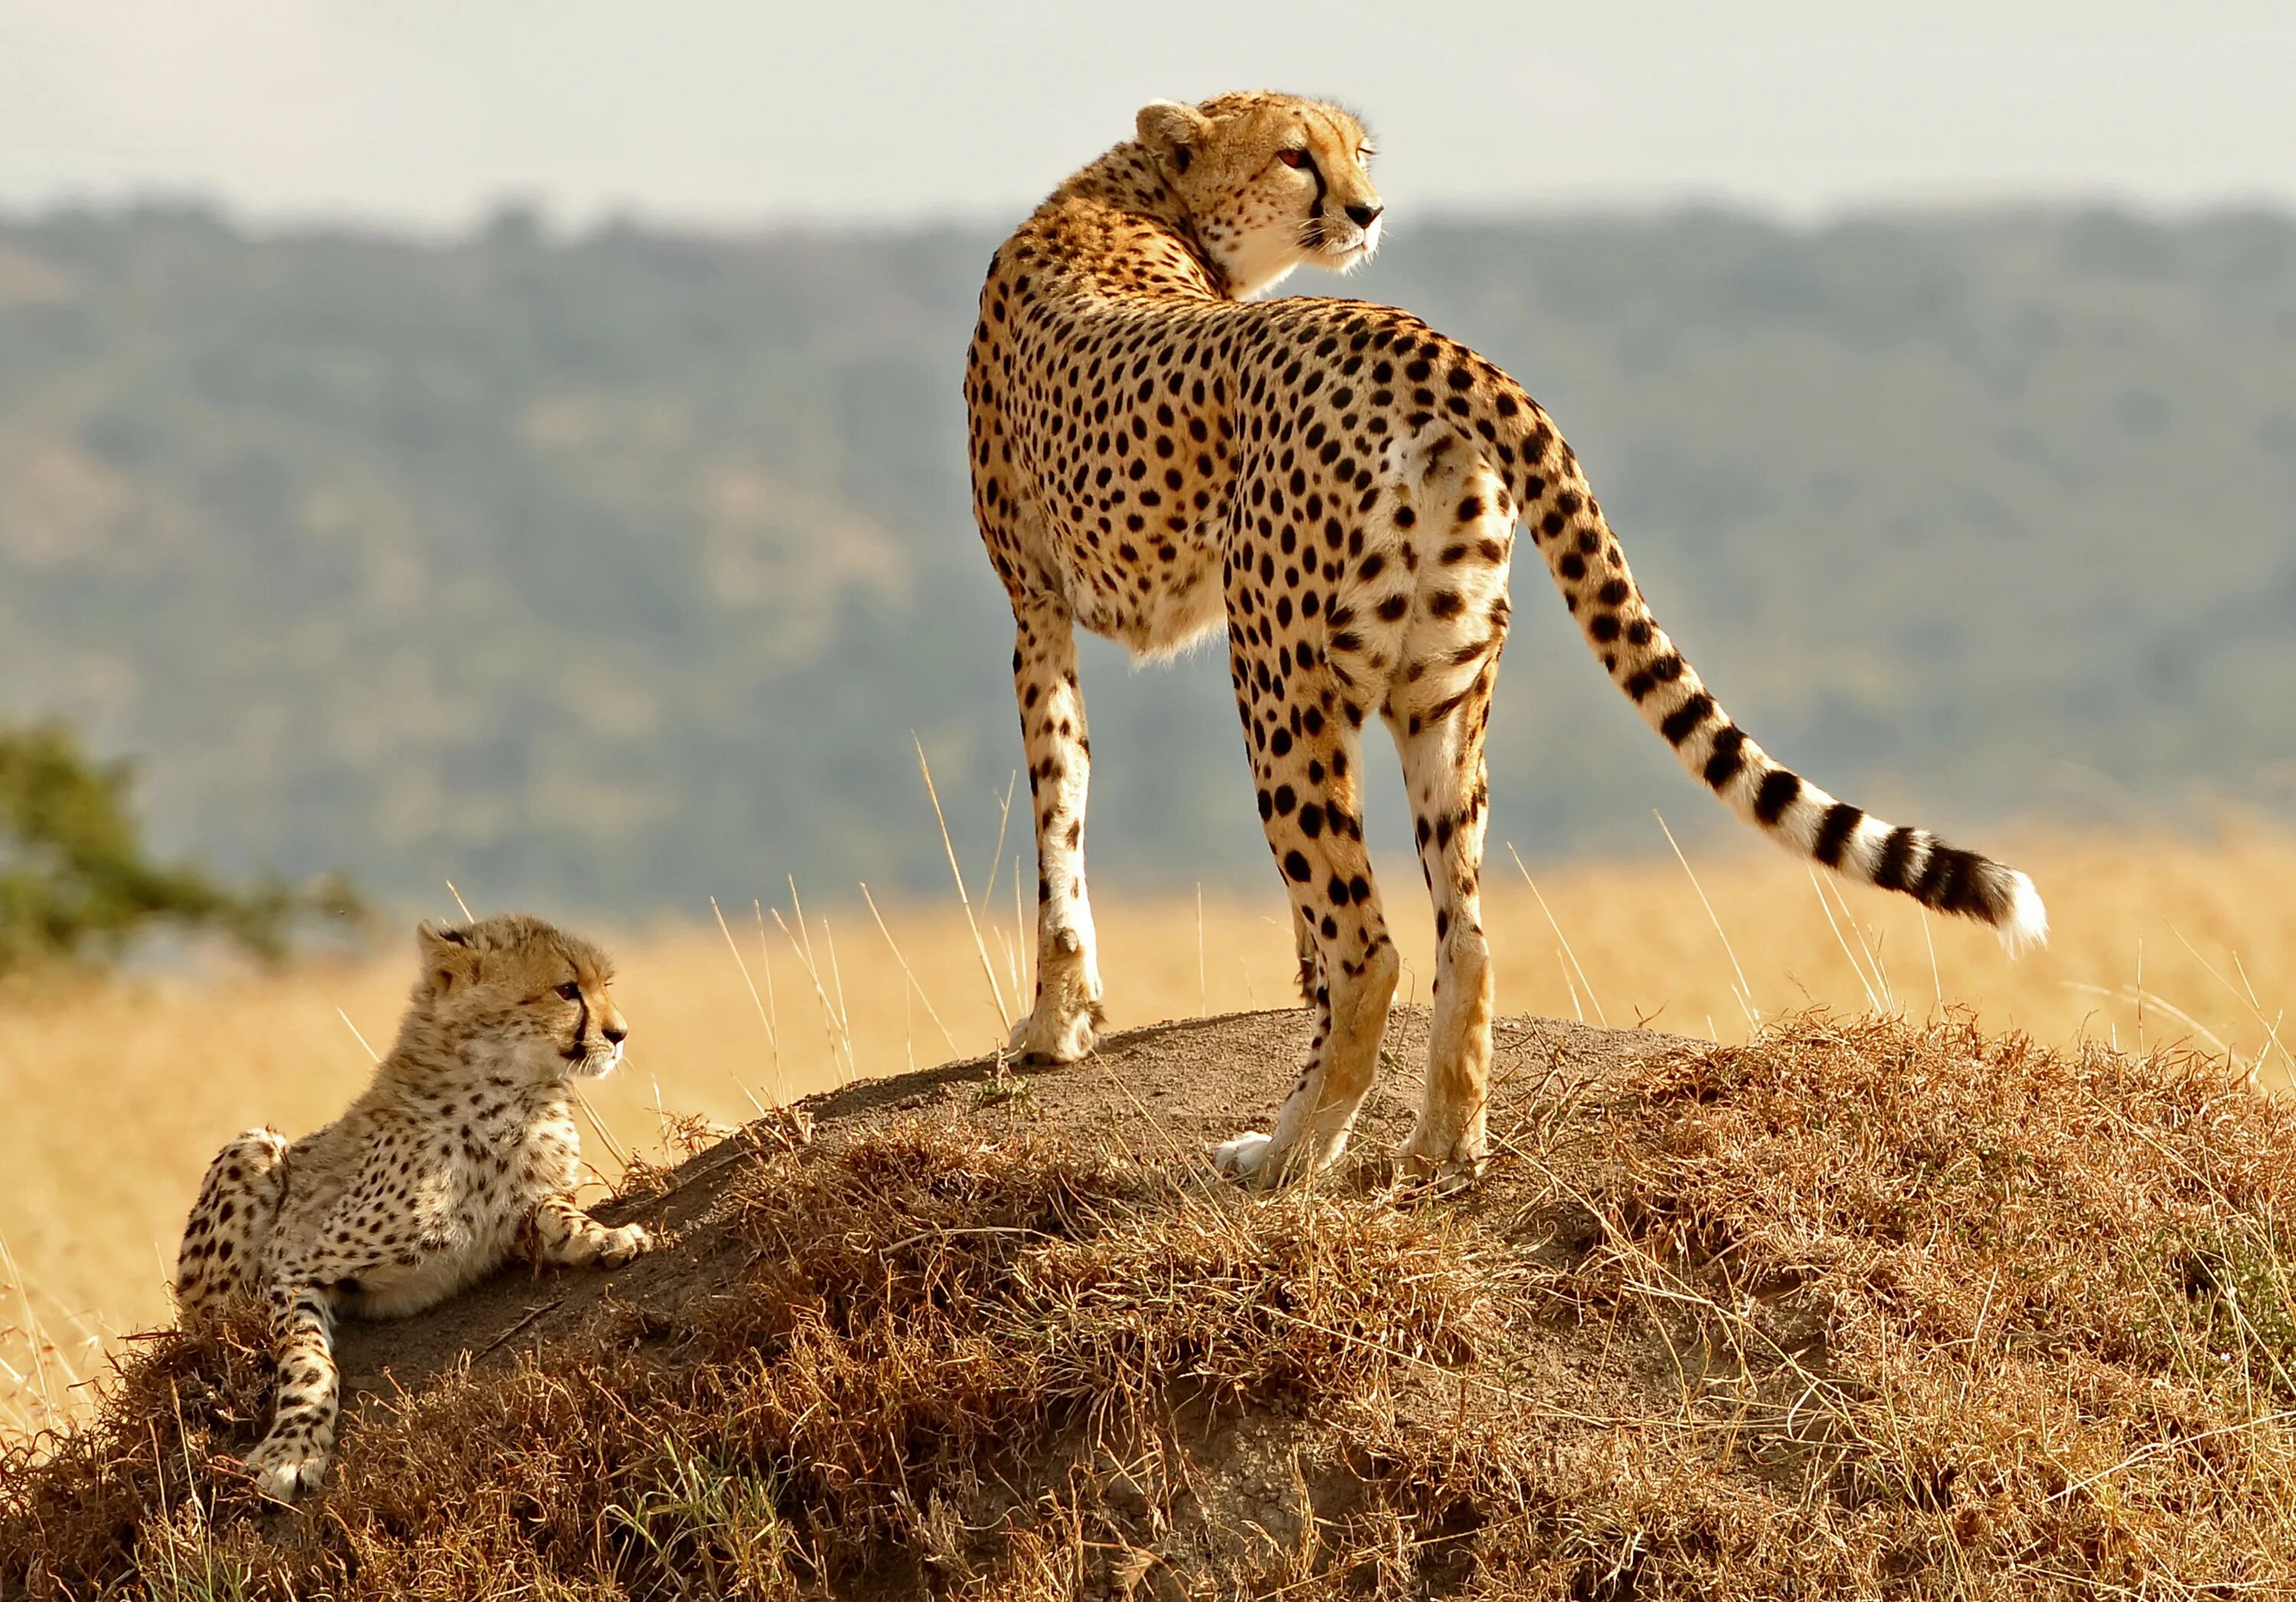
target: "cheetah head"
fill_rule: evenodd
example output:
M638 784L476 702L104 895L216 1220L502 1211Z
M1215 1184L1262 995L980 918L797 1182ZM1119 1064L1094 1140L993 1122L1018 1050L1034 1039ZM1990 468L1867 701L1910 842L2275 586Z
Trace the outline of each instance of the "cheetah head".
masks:
M1365 168L1372 145L1357 118L1330 104L1269 92L1224 95L1195 106L1159 100L1142 108L1136 121L1138 138L1188 210L1200 240L1225 272L1234 294L1243 298L1272 287L1301 264L1346 271L1367 259L1379 245L1382 201Z
M422 1024L475 1062L482 1056L491 1069L500 1063L539 1080L604 1075L619 1064L627 1027L610 992L611 964L599 949L528 914L503 914L460 925L426 920L416 930L422 972L413 993L409 1028Z

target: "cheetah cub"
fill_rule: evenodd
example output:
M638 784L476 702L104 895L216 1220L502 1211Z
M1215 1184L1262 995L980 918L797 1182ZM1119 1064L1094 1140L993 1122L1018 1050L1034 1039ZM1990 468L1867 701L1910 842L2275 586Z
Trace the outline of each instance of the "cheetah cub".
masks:
M317 1484L326 1469L337 1430L339 1382L331 1340L335 1317L401 1318L436 1304L518 1254L541 1265L619 1267L654 1245L640 1226L603 1227L574 1204L578 1136L569 1108L574 1080L606 1074L619 1063L627 1026L610 995L611 964L598 949L528 915L506 914L457 927L426 921L416 931L422 967L396 1042L365 1093L338 1121L292 1144L268 1128L246 1131L223 1148L209 1169L181 1246L175 1291L185 1327L209 1325L239 1296L260 1294L268 1310L277 1377L277 1409L270 1432L245 1459L262 1492L284 1501Z

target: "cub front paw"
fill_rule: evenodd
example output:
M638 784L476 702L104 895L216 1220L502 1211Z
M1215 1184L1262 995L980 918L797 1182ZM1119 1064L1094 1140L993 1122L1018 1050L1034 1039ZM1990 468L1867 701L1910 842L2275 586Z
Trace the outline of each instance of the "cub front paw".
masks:
M598 1262L607 1268L619 1267L656 1248L658 1243L649 1231L640 1225L632 1224L601 1231Z
M242 1462L258 1492L268 1499L289 1504L320 1484L328 1466L328 1452L308 1441L274 1436L266 1439L248 1453Z

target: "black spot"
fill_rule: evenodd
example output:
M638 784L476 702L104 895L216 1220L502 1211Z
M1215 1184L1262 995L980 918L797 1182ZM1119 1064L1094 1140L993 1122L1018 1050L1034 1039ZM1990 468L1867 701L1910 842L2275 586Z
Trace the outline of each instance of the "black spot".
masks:
M1878 888L1892 891L1903 891L1908 888L1913 850L1917 839L1917 832L1910 827L1901 826L1892 830L1885 839L1874 873L1874 882Z
M1941 911L1997 922L2006 908L1994 905L1985 892L1980 868L1984 859L1971 852L1956 850L1932 840L1928 861L1915 893L1923 903Z
M1304 883L1310 875L1312 870L1303 853L1296 850L1287 852L1283 864L1286 875L1294 882Z
M1862 809L1848 802L1837 802L1828 811L1821 825L1813 850L1814 858L1824 866L1838 867L1849 842L1863 820Z
M1756 816L1765 826L1775 826L1800 795L1803 781L1789 769L1776 768L1765 776L1758 791L1755 805Z
M1745 742L1745 735L1735 725L1726 725L1714 735L1711 752L1703 771L1704 782L1718 793L1738 775L1744 764L1742 751Z
M1660 733L1677 748L1716 711L1715 704L1710 695L1702 691L1692 696L1664 719L1660 726Z

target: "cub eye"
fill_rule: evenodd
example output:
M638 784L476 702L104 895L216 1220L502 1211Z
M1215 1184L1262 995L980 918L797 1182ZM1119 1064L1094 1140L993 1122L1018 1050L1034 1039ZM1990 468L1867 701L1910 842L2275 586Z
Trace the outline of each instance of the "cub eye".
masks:
M1305 168L1308 163L1308 153L1303 150L1286 148L1277 152L1277 159L1289 168L1298 169Z
M578 982L568 982L556 987L555 993L562 998L570 1002L580 1001L582 994L581 988Z

